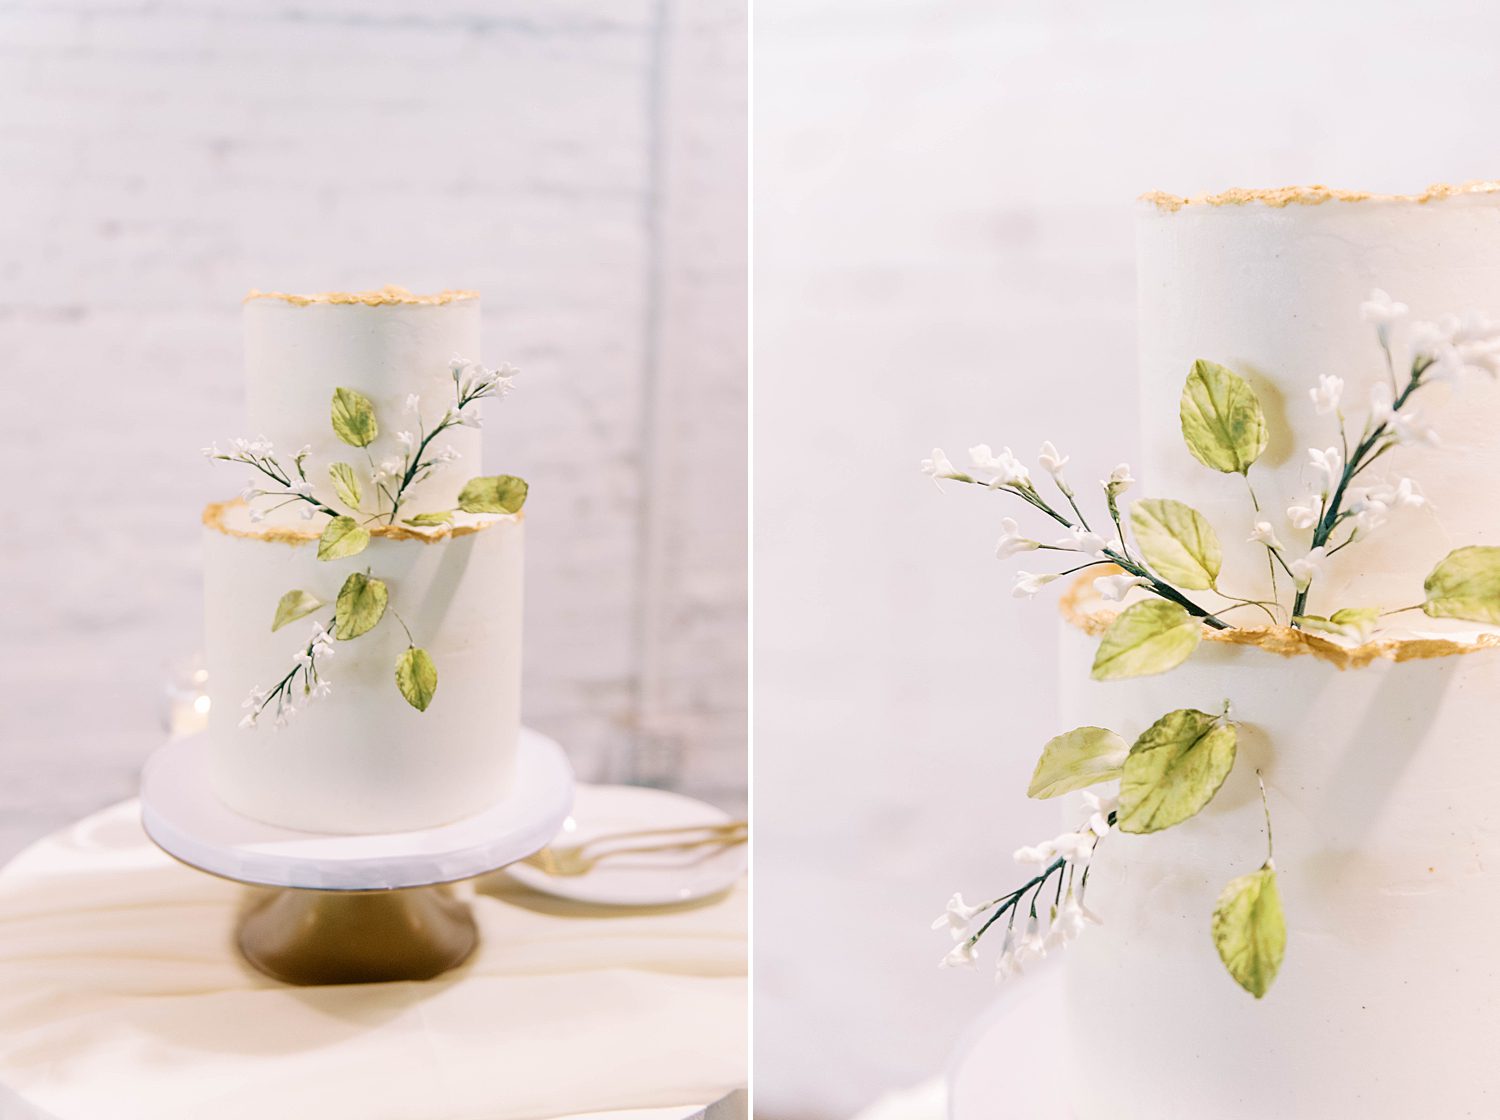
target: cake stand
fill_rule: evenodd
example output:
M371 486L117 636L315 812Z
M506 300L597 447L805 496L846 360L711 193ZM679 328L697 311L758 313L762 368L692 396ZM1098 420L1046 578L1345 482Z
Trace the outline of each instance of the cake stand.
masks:
M1060 964L1047 962L1003 987L993 1006L967 1030L955 1050L948 1072L948 1120L1067 1120L1072 1114L1059 1087L1065 1083L1064 978Z
M200 736L173 741L158 749L146 763L141 786L141 822L150 839L171 856L198 870L256 888L240 915L236 939L243 956L260 971L287 984L314 985L430 979L464 962L477 945L478 934L468 903L454 894L451 884L515 863L554 839L572 809L573 773L559 744L526 728L519 738L515 779L506 798L476 814L433 829L377 835L321 834L282 828L240 815L223 804L208 786L208 753Z

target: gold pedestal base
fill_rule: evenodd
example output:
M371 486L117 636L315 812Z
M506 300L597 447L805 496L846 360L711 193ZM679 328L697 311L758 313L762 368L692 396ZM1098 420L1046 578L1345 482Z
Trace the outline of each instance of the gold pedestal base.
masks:
M242 915L236 940L242 953L255 968L281 982L298 985L323 985L430 979L466 961L477 944L478 934L469 905L455 896L447 885L383 891L329 891L281 889L257 899Z

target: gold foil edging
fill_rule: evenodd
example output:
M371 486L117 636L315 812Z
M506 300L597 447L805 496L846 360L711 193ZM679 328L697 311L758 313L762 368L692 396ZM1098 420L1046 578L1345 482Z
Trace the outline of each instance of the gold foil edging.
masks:
M1238 627L1228 630L1203 629L1203 640L1225 644L1259 648L1284 657L1309 655L1342 669L1358 669L1380 660L1402 662L1462 655L1500 647L1500 633L1486 632L1469 641L1433 637L1389 638L1371 640L1356 646L1344 646L1320 635L1285 626L1268 627ZM1058 600L1059 610L1065 620L1079 630L1094 636L1101 635L1121 612L1117 610L1084 605L1096 573L1076 578Z
M250 529L236 528L228 524L225 516L230 510L246 505L242 499L208 504L201 515L203 525L224 535L267 542L297 545L319 541L322 531L289 526L276 525ZM524 510L514 514L489 515L494 519L471 525L443 525L424 530L400 525L373 525L366 527L373 538L397 541L413 540L428 544L478 533L509 521L518 522L524 520Z
M1283 208L1289 205L1320 205L1326 202L1407 202L1420 204L1460 195L1495 193L1500 190L1500 181L1476 180L1458 184L1433 184L1420 194L1384 194L1341 190L1321 185L1291 186L1268 189L1235 188L1217 193L1186 197L1160 192L1150 192L1139 196L1139 201L1150 203L1161 211L1174 212L1190 206L1239 206L1257 202L1273 208Z
M378 290L355 292L329 292L301 295L275 291L270 292L253 289L244 297L244 303L259 300L278 300L300 307L315 304L380 306L403 305L442 305L458 301L478 298L478 292L466 290L446 290L433 294L414 294L399 286L388 285Z

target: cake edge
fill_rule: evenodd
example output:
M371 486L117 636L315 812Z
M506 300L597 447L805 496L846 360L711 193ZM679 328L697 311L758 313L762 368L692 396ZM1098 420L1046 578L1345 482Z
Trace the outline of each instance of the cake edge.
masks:
M1272 208L1283 208L1289 205L1319 205L1329 202L1374 202L1423 204L1457 196L1480 195L1500 192L1500 180L1472 180L1459 184L1432 184L1418 194L1388 194L1344 190L1319 184L1258 189L1252 188L1233 188L1220 192L1185 197L1157 190L1139 195L1137 201L1151 205L1160 212L1176 212L1188 207L1217 207L1240 206L1256 202Z

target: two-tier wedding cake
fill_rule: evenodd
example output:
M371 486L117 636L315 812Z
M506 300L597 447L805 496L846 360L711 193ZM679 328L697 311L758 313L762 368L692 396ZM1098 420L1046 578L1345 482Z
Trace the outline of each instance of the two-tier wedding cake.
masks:
M1022 497L1059 540L1006 518L1000 555L1068 553L1062 645L1062 734L1044 746L1030 795L1063 797L1068 833L1015 855L1037 872L1018 890L975 906L956 896L940 923L955 934L949 964L970 964L992 945L1003 979L1065 945L1067 1041L1059 1090L1076 1120L1475 1116L1500 1112L1500 1071L1489 1058L1500 1027L1500 975L1488 953L1500 913L1500 756L1491 740L1500 721L1500 491L1500 325L1477 312L1500 314L1500 184L1483 183L1394 198L1303 188L1187 199L1147 195L1139 221L1142 469L1116 468L1095 505L1049 443L1036 478L1011 455L979 447L965 470L935 451L928 473ZM1016 594L1029 595L1058 575L1021 572Z
M374 292L302 296L254 292L244 302L250 437L204 453L245 468L247 486L239 498L205 510L206 634L211 703L207 743L213 789L229 807L261 821L315 832L382 833L438 826L495 804L512 779L519 726L524 481L480 473L479 401L505 395L515 371L479 366L480 305L472 291L419 295L388 287Z

